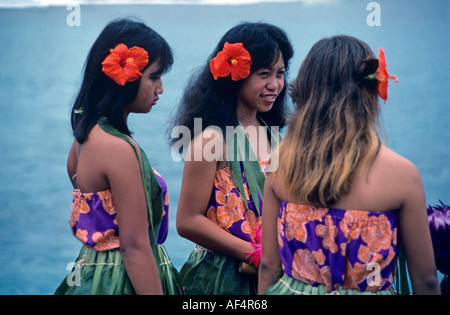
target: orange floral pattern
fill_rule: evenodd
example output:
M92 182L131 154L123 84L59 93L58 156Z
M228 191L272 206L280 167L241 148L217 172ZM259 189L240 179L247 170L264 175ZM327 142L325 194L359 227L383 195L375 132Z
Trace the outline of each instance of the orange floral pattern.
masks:
M111 191L101 191L103 192L98 192L98 197L102 200L103 204L103 208L105 211L111 215L115 214L116 212L116 210L112 201L112 196L110 192Z
M102 251L109 250L120 247L119 237L116 235L116 231L113 229L107 229L103 235L101 232L95 232L92 237L92 238L96 244L94 247L95 250Z
M261 218L257 213L253 198L250 194L248 187L245 181L245 176L244 171L242 174L243 178L245 199L246 197L250 210L247 211L244 201L235 188L229 173L228 167L216 171L214 185L210 200L206 211L205 216L225 230L242 239L252 242L256 242L256 232L261 223ZM262 168L269 163L267 161L259 161ZM260 197L258 200L261 206Z
M82 242L85 246L94 248L99 251L103 251L120 248L119 231L119 227L116 210L111 190L107 190L94 193L83 193L78 189L73 190L73 202L69 220L73 235ZM154 169L153 169L161 188L163 201L162 218L158 235L158 244L162 244L166 239L168 232L168 228L169 198L167 186L161 175Z
M365 211L336 209L332 208L328 209L282 202L280 214L278 220L278 242L284 271L288 276L312 285L324 284L329 292L338 288L375 292L379 290L387 290L392 286L398 253L397 242L397 230L398 220L396 211L373 212ZM379 282L370 282L374 264L379 267Z
M82 193L79 189L73 190L73 203L70 218L70 223L74 236L87 246L92 247L97 250L102 251L114 249L120 247L118 232L118 223L112 195L110 190L101 191L96 193Z

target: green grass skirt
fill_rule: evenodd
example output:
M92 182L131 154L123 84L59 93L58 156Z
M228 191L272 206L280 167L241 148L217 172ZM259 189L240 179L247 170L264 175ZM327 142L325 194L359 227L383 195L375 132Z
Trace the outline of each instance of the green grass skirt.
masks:
M374 293L366 291L361 292L357 290L345 290L340 287L338 289L331 292L327 292L325 285L312 286L303 282L290 277L283 273L283 276L274 284L267 289L264 294L267 295L391 295L395 294L393 290L377 291L379 292Z
M54 294L59 295L131 295L136 294L129 278L126 272L119 249L104 251L98 251L94 249L83 246L72 271L62 282ZM180 285L178 272L173 266L163 245L158 244L154 254L159 270L161 282L164 294L177 295L184 293Z
M241 261L232 257L205 249L200 246L196 246L189 258L180 271L180 276L182 285L185 289L185 293L191 295L257 295L257 275L243 273L239 271Z

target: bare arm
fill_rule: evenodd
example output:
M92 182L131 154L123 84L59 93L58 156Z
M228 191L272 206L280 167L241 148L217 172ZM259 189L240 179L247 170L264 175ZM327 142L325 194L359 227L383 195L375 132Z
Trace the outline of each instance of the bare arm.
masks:
M264 198L262 224L262 256L259 273L258 286L258 294L262 294L266 291L268 287L275 283L281 277L281 260L279 255L277 229L278 223L278 216L280 209L280 201L273 191L273 181L272 176L267 176L264 187Z
M431 238L427 220L426 203L422 181L419 172L413 164L408 164L408 175L405 182L402 187L405 198L399 213L399 227L401 240L404 246L407 263L414 294L440 294L440 290L437 277Z
M110 184L115 206L117 211L117 216L120 232L120 249L125 267L136 293L141 294L163 294L157 267L150 244L148 232L148 214L144 187L138 161L134 150L128 143L119 140L120 144L114 146L114 149L104 153L105 167L106 176Z
M201 161L194 161L194 150L201 150L202 154L205 147L210 148L211 142L208 147L208 143L212 138L206 129L201 135L194 139L188 149L187 156L192 158L186 158L183 174L182 183L178 205L176 223L178 232L181 236L190 240L206 248L232 256L243 261L247 261L245 252L249 252L254 249L249 243L234 236L221 228L215 223L210 220L204 215L212 193L217 165L217 160L209 161L202 157ZM223 138L215 138L216 143L223 143ZM216 137L221 137L217 133Z
M79 143L75 140L74 140L69 153L67 161L67 169L69 177L74 188L78 188L76 178L77 172L78 156L77 152L79 147L80 147Z

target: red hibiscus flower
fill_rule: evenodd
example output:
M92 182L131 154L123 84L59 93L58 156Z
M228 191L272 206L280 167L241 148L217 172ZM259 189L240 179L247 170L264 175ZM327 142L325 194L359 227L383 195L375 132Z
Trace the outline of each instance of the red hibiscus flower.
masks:
M237 81L241 79L244 79L249 76L250 72L250 68L252 63L250 55L248 51L244 48L242 43L238 43L230 44L226 41L223 50L218 53L214 58L210 60L210 69L216 81L218 77L225 77L231 74L231 78L233 81Z
M379 48L379 54L378 56L379 64L375 77L379 82L378 87L378 95L386 102L388 95L387 91L388 85L388 80L390 79L394 79L398 84L398 78L394 75L390 75L387 70L385 56L383 48Z
M108 55L102 63L103 66L102 71L111 78L118 84L122 86L127 82L132 82L138 79L142 76L141 70L148 64L148 55L147 51L139 47L135 46L129 49L126 45L121 43L116 46L115 48L110 50L110 55Z

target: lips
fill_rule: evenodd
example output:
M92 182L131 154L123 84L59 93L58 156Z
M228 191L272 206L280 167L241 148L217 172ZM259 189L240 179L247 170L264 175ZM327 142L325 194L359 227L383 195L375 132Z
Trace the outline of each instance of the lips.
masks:
M156 104L159 99L158 97L157 99L153 100L154 101L150 104L153 106L154 105L156 105Z
M261 95L262 98L266 101L272 103L274 103L276 99L277 95L278 94L267 94L265 95Z

